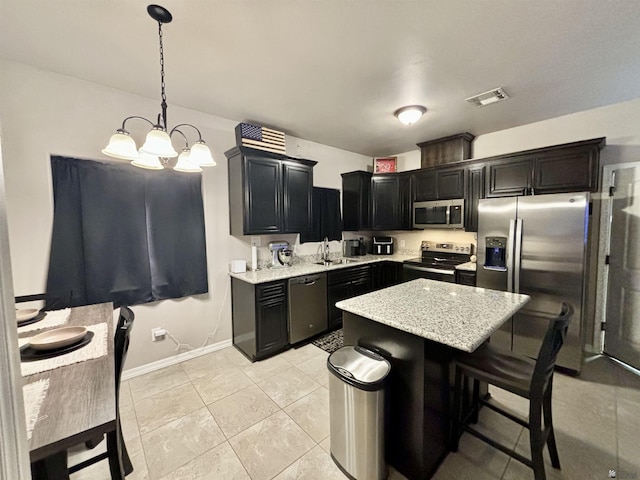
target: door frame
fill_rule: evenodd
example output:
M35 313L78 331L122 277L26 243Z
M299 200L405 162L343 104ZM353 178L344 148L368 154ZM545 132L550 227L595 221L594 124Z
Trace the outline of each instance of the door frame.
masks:
M1 145L0 143L0 439L0 480L26 480L31 478L22 388L23 383L21 373L17 331L15 320L15 304L9 244L4 174Z
M632 168L640 168L640 162L629 162L627 163L618 163L603 166L601 186L601 194L599 244L597 266L597 279L595 312L594 333L594 342L593 347L595 352L602 354L604 351L604 340L605 336L602 329L602 323L606 324L607 294L608 292L609 268L605 263L606 256L609 254L610 246L610 225L612 202L609 196L609 190L611 183L613 170Z

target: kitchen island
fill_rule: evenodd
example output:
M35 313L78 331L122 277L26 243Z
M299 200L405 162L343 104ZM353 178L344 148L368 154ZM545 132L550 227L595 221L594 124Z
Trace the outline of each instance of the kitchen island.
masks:
M389 406L386 439L386 461L410 480L431 478L447 453L450 442L453 377L453 359L459 351L472 352L517 311L529 301L529 296L422 279L418 279L339 302L336 306L343 310L344 345L360 345L378 352L390 361L392 368L387 387Z

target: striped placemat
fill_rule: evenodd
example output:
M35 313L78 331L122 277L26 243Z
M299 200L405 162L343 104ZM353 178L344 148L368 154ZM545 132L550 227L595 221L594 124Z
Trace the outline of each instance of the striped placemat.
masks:
M34 427L39 417L40 410L43 402L46 396L49 385L49 378L43 379L27 384L23 386L23 395L24 399L27 434L27 440L31 439Z
M90 326L86 328L94 333L94 338L86 345L78 349L71 352L47 359L25 362L21 362L21 371L23 377L54 369L107 355L108 350L107 337L108 332L106 323L99 324ZM29 338L19 339L19 346L25 345L29 340Z

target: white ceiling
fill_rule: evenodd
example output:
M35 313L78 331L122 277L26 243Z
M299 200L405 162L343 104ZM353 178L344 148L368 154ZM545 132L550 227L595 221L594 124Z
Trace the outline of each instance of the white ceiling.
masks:
M171 118L171 105L179 105L222 117L270 126L298 137L368 155L381 156L415 149L416 143L467 131L477 135L583 110L640 97L640 0L623 0L161 0L173 15L173 22L164 26L167 95L169 107L169 125L188 120ZM6 58L160 100L157 25L146 13L147 0L0 0L0 56ZM512 98L502 103L477 108L464 99L501 85ZM402 126L392 114L398 107L418 103L429 108L425 117L411 127ZM123 112L122 116L138 114L153 118L158 112Z

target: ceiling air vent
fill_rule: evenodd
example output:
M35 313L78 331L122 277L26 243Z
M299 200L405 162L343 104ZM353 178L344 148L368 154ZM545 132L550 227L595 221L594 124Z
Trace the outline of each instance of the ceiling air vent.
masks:
M484 106L504 100L509 98L509 97L502 87L499 87L483 93L467 98L466 97L466 101L476 106L480 107Z

